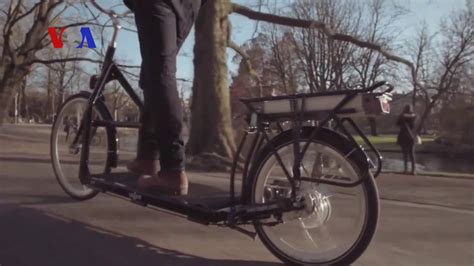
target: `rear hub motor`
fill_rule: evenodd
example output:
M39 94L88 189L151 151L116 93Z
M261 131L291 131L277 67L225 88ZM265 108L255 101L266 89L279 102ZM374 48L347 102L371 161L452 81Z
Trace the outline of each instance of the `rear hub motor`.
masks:
M330 219L331 215L331 204L328 196L327 196L319 190L317 190L317 185L312 183L302 182L299 192L297 194L297 200L304 200L305 208L301 210L291 212L284 214L283 219L285 221L289 221L299 219L303 225L306 229L310 229L317 228L323 225Z

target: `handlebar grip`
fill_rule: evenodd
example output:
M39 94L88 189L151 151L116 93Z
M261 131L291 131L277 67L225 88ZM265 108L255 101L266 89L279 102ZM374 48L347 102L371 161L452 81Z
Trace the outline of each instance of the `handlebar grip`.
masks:
M394 90L394 86L388 83L386 84L388 87L389 88L385 91L383 92L386 93L390 93Z
M389 92L393 91L394 87L389 83L386 81L380 81L367 88L363 89L362 92L371 92L382 86L386 86L390 87L385 91L385 93L389 93Z

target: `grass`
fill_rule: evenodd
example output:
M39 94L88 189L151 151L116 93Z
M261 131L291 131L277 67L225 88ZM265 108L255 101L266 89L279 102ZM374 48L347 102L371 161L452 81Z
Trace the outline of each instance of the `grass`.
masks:
M440 172L424 171L420 171L416 173L419 175L431 176L440 177L450 177L457 178L470 179L474 179L474 175L472 174L462 173Z
M398 150L399 148L398 144L396 143L397 139L397 135L391 134L390 135L368 136L369 141L377 148L380 149L387 149L394 150L394 149ZM431 136L422 136L422 145L434 141L434 138ZM354 136L355 140L360 144L365 144L360 136Z
M424 171L418 170L416 173L417 176L439 177L446 177L462 179L473 179L474 181L474 174L462 173L445 172L435 171ZM393 171L387 170L389 171L382 171L382 173L389 174L400 174L404 175L405 174L399 171Z

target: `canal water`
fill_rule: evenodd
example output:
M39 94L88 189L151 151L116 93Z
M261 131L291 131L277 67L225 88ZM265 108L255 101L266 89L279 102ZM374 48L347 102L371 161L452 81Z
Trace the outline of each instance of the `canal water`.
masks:
M474 154L471 158L463 157L465 158L450 157L443 154L429 153L416 153L416 161L417 169L426 172L444 172L453 173L474 174ZM403 157L400 152L381 152L383 157L383 170L388 171L404 171L404 166ZM411 168L411 164L409 163L409 171Z
M461 158L454 158L442 154L428 153L416 153L417 165L417 169L421 171L430 172L446 172L453 173L474 174L474 154L468 158L467 157ZM398 152L382 152L382 156L384 157L383 164L383 170L388 171L403 171L404 169L402 154ZM125 133L120 132L120 148L121 150L133 153L136 149L136 141L137 136L136 132L128 131Z

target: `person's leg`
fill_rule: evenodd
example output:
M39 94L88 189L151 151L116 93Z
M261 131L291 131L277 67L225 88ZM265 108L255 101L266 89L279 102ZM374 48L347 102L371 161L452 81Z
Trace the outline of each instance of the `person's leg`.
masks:
M175 41L175 48L173 65L174 71L169 73L164 80L165 82L166 93L168 100L164 101L169 104L168 108L161 109L162 117L162 121L166 121L164 117L170 118L168 122L162 123L158 125L157 132L159 133L158 140L158 144L161 156L160 163L162 171L169 172L174 172L183 171L185 167L185 153L184 142L182 135L183 111L176 84L176 56L188 35L197 17L201 3L201 0L169 0L172 8L175 14L174 29L177 38L169 38L169 42ZM170 71L172 69L170 61ZM173 27L169 25L169 29Z
M150 134L144 132L145 138L150 140L150 147L159 148L161 172L178 172L183 171L185 166L184 141L182 137L182 107L176 84L176 58L179 50L190 31L199 10L200 0L152 0L146 10L141 12L152 12L150 36L151 50L148 55L155 70L147 73L149 85L144 81L143 87L146 98L153 102L144 106L151 106L152 112L144 112L144 122L150 130ZM137 11L142 7L148 6L139 4ZM146 114L152 114L150 119ZM149 146L145 142L143 146Z
M176 7L180 8L180 4L190 3L195 0L178 1L170 0L151 0L138 3L136 8L137 28L144 28L145 37L139 41L148 43L142 47L142 56L148 56L143 59L141 78L140 83L145 95L145 106L142 118L143 118L141 149L138 153L148 158L153 157L154 153L149 153L147 149L154 150L159 149L161 170L158 175L150 177L142 176L138 184L140 188L154 188L173 195L187 194L188 184L184 169L184 142L181 135L182 127L182 108L176 85L176 59L178 51L189 31L193 23L188 21L192 16L188 14L183 20L176 15ZM193 12L194 9L180 9L187 12ZM183 26L187 25L188 29Z
M181 129L181 106L176 88L176 70L177 40L176 17L171 5L167 1L159 0L150 0L146 1L137 1L135 17L139 36L142 59L142 67L140 77L140 86L143 90L144 96L144 107L141 117L142 127L139 134L139 142L137 156L138 160L152 160L158 158L158 150L163 153L159 155L162 161L171 161L168 157L173 153L181 154L183 143L180 137ZM172 163L180 165L181 158L176 158Z
M410 150L410 158L412 167L411 170L411 174L415 174L416 172L416 158L415 149L415 145L413 145Z
M147 127L147 124L150 118L148 118L150 113L152 112L150 106L150 98L144 90L144 109L140 115L140 122L142 126L140 128L138 134L137 155L135 160L132 161L127 164L127 168L130 172L138 174L142 174L153 175L158 171L159 163L158 145L156 140L157 138L156 134Z
M406 147L402 146L401 149L403 157L404 165L404 173L407 173L408 171L408 156L407 152L408 154Z
M177 45L179 50L187 37L198 15L201 7L201 0L169 0L172 4L174 10L177 15Z
M176 49L176 45L173 39L176 40L176 30L173 28L167 30L166 25L176 21L174 14L171 10L171 7L163 1L151 0L149 1L137 1L135 13L135 19L137 27L142 61L140 76L140 86L143 91L144 97L144 106L140 118L140 122L142 126L139 131L137 153L137 159L126 166L132 172L143 174L155 174L157 170L156 160L159 158L158 151L159 149L157 127L158 118L156 114L157 98L161 98L155 90L161 90L161 86L153 81L153 76L160 75L164 68L156 67L164 65L162 58L155 56L157 50L171 50ZM165 41L172 39L169 43Z

